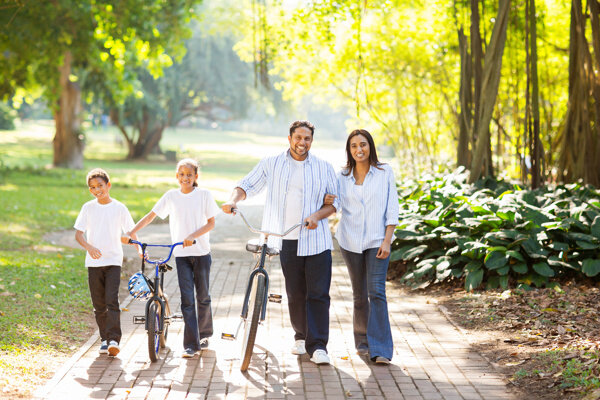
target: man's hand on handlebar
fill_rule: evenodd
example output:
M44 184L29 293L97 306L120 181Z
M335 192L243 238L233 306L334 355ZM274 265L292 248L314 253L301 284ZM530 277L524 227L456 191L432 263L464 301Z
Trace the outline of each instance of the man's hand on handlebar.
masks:
M316 229L318 225L318 219L315 218L314 215L311 215L305 219L304 222L307 229Z
M222 208L222 211L228 214L231 214L237 207L236 203L234 202L229 201L225 203L224 202L221 208Z

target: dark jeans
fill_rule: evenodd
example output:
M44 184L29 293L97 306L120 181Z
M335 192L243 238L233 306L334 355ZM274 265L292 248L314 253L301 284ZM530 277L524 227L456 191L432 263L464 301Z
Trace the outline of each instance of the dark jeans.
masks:
M381 356L391 360L393 352L393 342L388 312L385 286L387 271L389 263L389 256L385 259L376 258L378 248L367 249L361 253L354 253L341 248L341 253L347 266L352 285L354 305L353 320L355 347L368 347L371 358Z
M297 256L298 240L284 240L280 254L280 259L285 281L290 317L296 340L304 340L307 353L312 356L313 352L318 349L326 350L329 333L329 316L330 298L329 293L332 271L332 259L330 250L311 256Z
M184 321L184 334L183 343L184 349L190 348L196 351L200 350L200 345L199 340L213 335L213 324L211 306L211 298L209 294L209 281L211 261L211 254L201 256L176 257L176 263L179 286L181 294L181 309ZM195 301L194 290L196 295Z
M120 278L121 266L105 266L103 267L88 267L88 280L90 292L96 320L99 330L101 340L109 341L113 340L119 343L121 338L120 313L118 294L120 282Z

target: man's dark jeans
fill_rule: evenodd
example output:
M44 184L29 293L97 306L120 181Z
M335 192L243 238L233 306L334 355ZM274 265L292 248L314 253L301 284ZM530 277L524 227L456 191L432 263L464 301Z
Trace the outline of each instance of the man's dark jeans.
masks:
M118 294L120 282L120 278L121 266L104 266L102 267L88 267L88 280L90 292L96 320L99 330L101 340L109 341L113 340L119 343L121 338L120 313Z
M311 256L297 256L298 240L284 240L280 254L280 259L285 281L290 317L296 340L304 340L307 353L312 356L313 352L318 349L326 350L329 333L329 316L330 298L329 293L332 271L332 259L330 250Z
M179 286L181 294L181 309L185 325L183 343L184 349L200 350L200 339L213 336L213 323L211 307L211 298L209 294L209 281L211 261L211 254L201 256L176 257L176 263ZM196 294L196 299L195 301L194 290Z

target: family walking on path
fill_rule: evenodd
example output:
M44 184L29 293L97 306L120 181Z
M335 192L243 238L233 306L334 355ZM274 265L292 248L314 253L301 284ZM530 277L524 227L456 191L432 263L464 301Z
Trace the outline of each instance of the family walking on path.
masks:
M239 203L266 189L266 200L262 214L262 230L281 232L303 220L305 225L282 240L271 236L267 244L280 252L281 273L275 261L268 267L273 291L284 287L287 295L279 307L270 306L265 325L255 345L256 365L243 375L233 366L237 358L229 342L207 339L235 319L239 296L244 291L247 257L239 251L247 234L232 228L235 219L220 213L209 191L198 188L198 165L192 160L182 160L177 166L176 177L180 188L168 191L135 227L126 207L109 196L110 182L108 175L88 175L88 187L96 199L85 204L75 225L77 241L87 250L86 262L93 304L99 331L37 395L48 399L75 392L99 398L299 398L450 398L510 398L500 378L490 371L488 363L469 349L464 337L435 309L419 298L402 299L398 288L386 295L386 276L394 229L398 220L398 200L392 168L378 161L374 141L367 130L354 130L346 142L347 164L337 175L329 163L310 154L315 128L309 121L296 121L289 127L289 149L277 156L265 158L240 182L221 210L234 214ZM145 331L124 319L121 327L118 298L115 302L115 269L119 274L123 256L121 245L156 218L169 216L170 242L184 242L182 247L174 250L179 285L175 285L173 274L167 274L164 291L171 296L171 309L182 309L184 327L172 325L164 360L154 363L145 362ZM335 249L326 218L337 212L342 213L336 236L345 267ZM133 301L128 306L133 315L142 304ZM108 239L97 240L101 231ZM214 234L209 244L208 231Z

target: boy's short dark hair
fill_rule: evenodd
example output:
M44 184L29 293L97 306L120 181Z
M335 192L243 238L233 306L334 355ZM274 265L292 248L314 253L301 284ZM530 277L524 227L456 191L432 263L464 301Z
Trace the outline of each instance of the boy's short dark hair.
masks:
M299 121L295 121L290 125L289 132L289 136L291 136L297 128L302 127L304 127L310 130L312 135L314 136L314 132L315 128L313 124L307 120L297 120Z
M111 181L107 172L100 168L93 168L87 175L86 181L89 187L91 179L98 178L102 179L107 185Z

